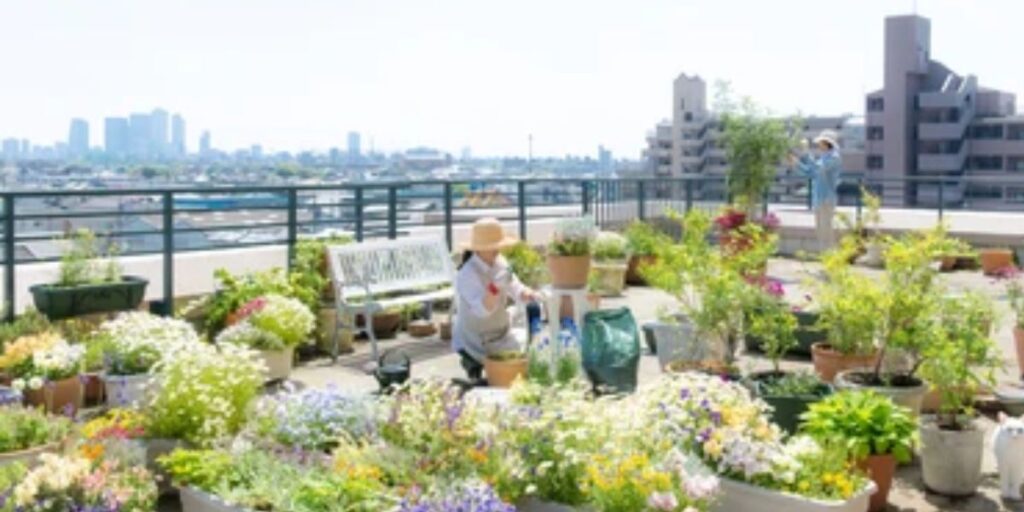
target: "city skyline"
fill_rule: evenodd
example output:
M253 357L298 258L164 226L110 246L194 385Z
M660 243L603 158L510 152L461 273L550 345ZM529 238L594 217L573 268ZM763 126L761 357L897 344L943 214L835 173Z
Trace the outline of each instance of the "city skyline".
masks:
M801 111L835 115L862 112L863 94L881 85L883 16L912 11L912 0L829 3L798 1L780 5L744 2L655 2L643 9L615 4L566 2L555 5L525 2L506 8L454 1L428 6L408 2L403 8L321 2L293 5L277 1L199 3L105 2L99 5L47 0L18 6L0 41L21 51L11 53L8 66L27 72L0 97L0 138L28 139L47 145L66 140L69 119L88 120L92 146L102 139L104 118L115 112L132 112L144 105L170 105L188 119L186 146L193 153L204 129L216 135L216 147L229 151L260 144L265 152L346 148L346 134L356 128L380 151L430 145L454 154L469 144L480 155L525 155L531 133L535 155L593 154L600 144L618 156L637 157L652 123L662 118L672 98L663 85L681 70L693 70L709 81L729 79L736 90L779 112ZM919 0L917 10L932 19L936 30L935 50L950 67L987 78L992 86L1024 94L1024 70L1007 64L998 51L1024 10L1016 1L988 1L983 9L950 0ZM231 24L238 12L253 11L252 24ZM231 38L222 37L226 25L233 31Z

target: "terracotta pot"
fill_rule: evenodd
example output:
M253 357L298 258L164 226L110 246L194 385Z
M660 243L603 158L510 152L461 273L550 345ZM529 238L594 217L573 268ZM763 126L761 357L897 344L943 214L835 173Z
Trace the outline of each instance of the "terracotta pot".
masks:
M878 512L886 509L888 504L888 497L894 475L897 465L895 457L890 454L885 455L872 455L859 461L857 465L860 469L864 470L875 484L878 490L870 497L870 503L869 512Z
M812 360L816 372L823 381L831 383L839 372L851 369L869 367L873 366L877 361L877 354L865 355L846 355L834 350L826 343L814 343L811 348Z
M1018 325L1014 327L1013 331L1015 343L1018 366L1019 372L1024 376L1024 329Z
M591 259L589 255L576 256L567 256L547 255L547 261L551 278L552 286L556 288L582 288L587 286L591 263Z
M379 339L393 338L396 334L400 327L402 322L402 314L398 312L390 312L385 311L373 314L373 329L375 336ZM356 320L357 326L363 327L366 321L361 315L357 315Z
M1007 249L982 249L979 253L979 259L984 275L992 275L1004 269L1013 265L1013 254L1011 250Z
M435 324L426 320L416 320L409 323L408 328L408 333L412 336L418 338L428 337L434 335L437 331Z
M629 261L627 270L626 279L627 284L634 286L646 286L647 284L646 280L640 275L640 268L644 266L655 264L657 261L657 257L653 255L643 255L641 256L632 256Z
M528 365L528 359L524 358L508 360L494 360L490 358L485 358L484 363L484 371L489 385L493 387L508 388L519 377L525 377Z
M957 266L958 260L957 256L942 256L940 259L940 263L939 270L943 272L949 272L955 270Z
M79 376L74 376L65 379L48 383L38 390L26 390L24 394L26 403L31 406L44 406L49 413L58 414L69 412L75 413L82 407L84 394L83 384Z
M104 383L99 373L89 373L82 376L85 380L84 389L84 400L87 405L95 405L104 401Z

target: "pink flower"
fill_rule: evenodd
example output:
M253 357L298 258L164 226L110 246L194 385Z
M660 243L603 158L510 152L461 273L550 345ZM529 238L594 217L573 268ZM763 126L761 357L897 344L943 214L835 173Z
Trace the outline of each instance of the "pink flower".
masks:
M652 493L648 498L647 504L651 509L663 511L674 511L678 506L678 502L674 494L670 492Z

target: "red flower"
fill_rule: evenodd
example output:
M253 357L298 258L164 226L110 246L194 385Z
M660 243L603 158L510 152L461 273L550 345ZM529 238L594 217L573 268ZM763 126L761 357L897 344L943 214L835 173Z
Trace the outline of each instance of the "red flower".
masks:
M232 316L233 322L228 323L236 323L261 310L265 307L267 300L263 297L259 297L250 301L238 309Z

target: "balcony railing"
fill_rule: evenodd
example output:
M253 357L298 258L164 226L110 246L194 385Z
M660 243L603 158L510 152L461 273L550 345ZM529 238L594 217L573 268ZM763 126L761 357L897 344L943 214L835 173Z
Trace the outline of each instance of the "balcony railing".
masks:
M297 240L334 230L348 233L358 241L373 238L394 238L431 229L453 246L453 228L471 223L479 216L492 216L517 225L520 238L527 239L528 223L584 214L592 215L602 227L614 226L635 219L662 218L669 209L684 211L697 207L714 209L728 201L725 177L702 175L671 178L598 179L553 179L387 182L318 185L68 190L28 190L0 192L0 262L3 266L4 315L10 319L16 310L17 266L60 260L59 240L74 229L89 228L103 240L118 244L122 256L161 255L163 304L168 308L175 296L174 256L192 252L246 247L288 246L288 262L292 261ZM841 188L841 203L860 208L859 187L866 187L879 193L889 186L903 190L912 204L916 185L946 183L937 189L939 218L950 202L940 197L951 182L971 180L994 186L1021 185L1021 180L915 177L886 180L848 176ZM766 208L787 205L808 208L807 179L782 176L766 195ZM1007 202L1007 207L1022 209L1022 205Z

